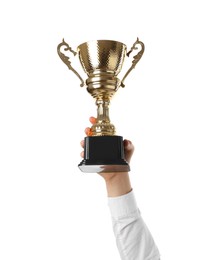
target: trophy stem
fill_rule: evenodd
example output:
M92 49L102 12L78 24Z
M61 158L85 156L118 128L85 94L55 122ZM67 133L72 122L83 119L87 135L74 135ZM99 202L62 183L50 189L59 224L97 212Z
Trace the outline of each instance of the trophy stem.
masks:
M106 101L102 100L98 100L96 101L97 109L97 123L110 123L109 114L109 105L110 101L108 100Z
M92 136L111 136L115 135L115 129L114 125L110 123L109 112L109 105L110 101L108 100L98 100L96 101L97 109L97 116L96 123L92 126L91 130L92 132Z

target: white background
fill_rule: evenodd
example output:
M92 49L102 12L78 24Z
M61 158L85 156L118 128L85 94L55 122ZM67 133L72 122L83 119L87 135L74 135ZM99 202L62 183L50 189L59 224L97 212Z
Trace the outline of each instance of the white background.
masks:
M84 138L84 128L89 125L88 117L97 115L94 101L84 88L80 88L78 78L68 70L57 55L56 48L63 38L76 50L79 44L89 40L108 39L122 41L130 48L138 36L146 44L146 50L141 61L125 82L126 88L120 90L113 99L110 109L111 119L120 134L134 142L136 149L131 166L131 180L142 215L150 230L159 248L163 260L211 259L210 243L211 225L211 212L210 208L211 188L210 178L211 170L211 124L210 120L211 100L211 46L210 27L211 21L209 1L168 0L152 1L31 1L18 1L2 1L0 5L0 193L0 260L7 260L102 259L119 259L111 226L104 182L97 174L85 174L80 172L76 165L81 161L79 141ZM76 58L72 57L72 64L86 78ZM129 67L131 60L125 63L125 70Z

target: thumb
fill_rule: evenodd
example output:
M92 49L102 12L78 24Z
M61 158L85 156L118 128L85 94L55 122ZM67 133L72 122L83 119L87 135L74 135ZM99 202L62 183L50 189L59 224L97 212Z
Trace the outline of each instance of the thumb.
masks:
M124 141L124 145L125 157L126 161L130 162L132 155L134 151L134 146L131 141L130 141L126 139Z

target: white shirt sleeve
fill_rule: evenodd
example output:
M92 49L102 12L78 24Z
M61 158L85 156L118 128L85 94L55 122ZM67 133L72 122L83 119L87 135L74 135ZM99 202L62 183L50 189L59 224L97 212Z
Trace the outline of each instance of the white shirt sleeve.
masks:
M108 198L108 205L110 209L112 220L113 228L116 239L117 246L122 260L160 260L160 255L150 232L147 227L142 218L139 210L137 206L133 191L131 192L125 195L113 198L111 197Z

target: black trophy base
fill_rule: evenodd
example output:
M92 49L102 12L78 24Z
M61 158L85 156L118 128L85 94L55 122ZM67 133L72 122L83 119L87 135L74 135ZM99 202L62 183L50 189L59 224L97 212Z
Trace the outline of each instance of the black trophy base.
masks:
M120 136L91 136L89 137L85 137L84 142L85 140L84 151L84 159L78 166L82 172L92 173L113 172L126 172L131 170L127 162L124 158L124 149L123 138Z

